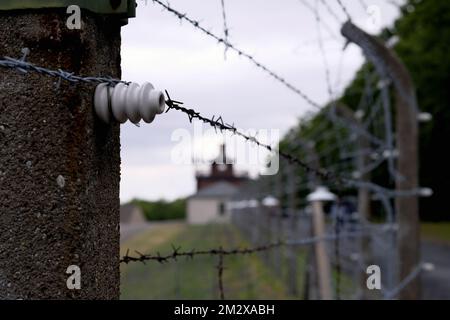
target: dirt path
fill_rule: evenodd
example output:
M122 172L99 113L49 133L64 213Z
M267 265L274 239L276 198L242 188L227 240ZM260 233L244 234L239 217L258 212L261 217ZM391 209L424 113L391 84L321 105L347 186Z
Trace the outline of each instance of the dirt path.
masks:
M150 229L153 225L150 223L145 223L141 224L132 224L134 225L121 224L120 229L120 239L121 243L123 243L135 235L138 234L143 231Z

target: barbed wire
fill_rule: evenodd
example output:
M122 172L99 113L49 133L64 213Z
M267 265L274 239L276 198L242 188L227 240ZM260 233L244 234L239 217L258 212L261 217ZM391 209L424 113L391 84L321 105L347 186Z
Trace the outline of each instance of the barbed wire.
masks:
M206 250L197 250L193 249L189 251L181 251L181 247L172 245L172 252L163 256L158 252L155 254L145 254L135 250L135 255L130 255L130 250L128 249L125 255L120 259L120 263L128 264L132 262L139 262L144 263L148 261L155 261L162 264L172 261L176 261L180 258L192 259L197 256L223 256L250 255L266 251L285 246L304 246L323 241L335 241L338 237L339 239L348 238L354 238L363 236L365 232L363 229L351 232L342 232L338 235L334 234L329 234L319 237L310 237L298 240L281 240L271 243L259 246L243 248L225 249L222 247Z
M343 0L337 0L338 5L340 6L342 10L345 14L347 18L347 20L351 21L352 20L350 15L349 12L346 7L342 1Z
M384 299L387 300L391 300L395 298L410 284L420 275L424 268L424 265L425 264L421 263L415 267L406 278L403 279L398 285L398 286L391 290L387 291L384 295Z
M60 69L56 70L53 70L33 64L23 60L16 59L9 57L3 57L0 61L0 66L3 67L13 69L18 69L20 72L27 73L30 71L49 76L54 77L74 83L84 82L87 83L106 83L110 85L115 85L121 83L130 84L127 82L109 77L104 76L94 77L91 76L87 77L78 76L73 73L65 71Z
M334 174L323 169L317 169L308 165L306 162L291 154L281 150L275 150L275 148L267 144L260 141L254 136L247 135L237 129L233 124L229 124L224 121L220 115L217 119L214 115L211 119L203 116L198 112L193 109L183 107L183 102L177 101L172 99L166 89L166 97L167 95L166 103L168 107L167 112L174 110L181 111L187 115L191 123L194 118L205 123L220 131L227 131L243 138L247 141L255 144L259 147L264 148L270 152L278 152L279 155L289 161L290 163L298 165L305 169L308 172L312 172L325 180L339 184L340 180Z
M307 172L315 175L339 189L344 188L344 186L351 187L360 187L363 185L379 193L383 193L390 197L404 196L405 197L418 195L421 190L409 190L397 191L388 189L372 183L362 182L358 180L347 178L324 168L315 168L295 155L283 150L277 150L270 145L261 142L254 136L247 135L240 131L232 124L225 123L221 116L208 119L195 110L184 107L182 102L172 100L166 90L167 98L166 103L168 107L167 112L173 109L187 114L190 122L195 118L221 131L225 130L243 138L248 142L254 143L259 147L264 148L270 152L276 152L290 163L301 167ZM129 84L129 82L105 76L90 76L84 77L60 69L54 70L39 66L26 61L8 57L4 57L0 62L1 67L16 69L23 73L34 72L68 81L72 83L78 83L82 82L89 83L106 83L113 86L119 83ZM355 127L354 129L359 133L365 135L372 140L375 140L365 130Z
M286 79L257 60L251 55L236 47L236 46L225 39L213 33L201 25L200 22L187 16L187 14L181 12L175 9L169 5L159 0L151 0L156 4L157 4L169 12L173 14L181 20L187 22L208 36L214 39L219 43L226 45L229 50L233 51L239 55L245 58L258 68L263 71L283 85L290 90L295 93L311 106L317 109L321 109L323 107L318 103L316 102L300 89L286 80Z
M217 266L218 278L219 296L221 300L225 300L224 287L223 281L224 265L224 256L223 254L219 254L219 261Z
M73 73L62 70L54 70L39 66L26 61L23 58L20 60L8 57L4 57L0 62L0 66L13 69L14 68L22 72L26 73L30 71L54 77L74 83L84 82L89 83L106 83L113 86L119 83L129 84L129 82L108 77L84 77L76 75ZM264 148L270 152L276 151L273 147L258 140L256 137L247 135L241 132L233 125L228 124L223 121L221 117L209 119L204 117L194 110L183 107L182 102L176 101L171 99L166 90L167 98L166 103L168 107L167 112L173 109L179 111L183 112L188 115L190 123L195 118L221 131L226 130L245 139L247 141L255 144L259 147ZM318 175L324 180L331 181L333 175L325 170L316 169L309 166L302 160L286 152L279 150L278 154L286 159L290 162L298 165L302 167L308 172L312 172ZM335 182L339 183L337 177Z
M4 57L0 62L0 66L8 68L15 68L22 72L26 73L30 71L54 77L74 83L84 82L89 83L106 83L110 85L115 85L119 83L129 84L129 82L108 77L95 77L91 76L87 77L78 76L73 73L62 70L54 70L42 67L23 60L14 59L9 57ZM259 147L264 148L270 152L276 152L275 148L258 140L256 137L247 135L238 130L235 126L224 122L221 116L210 119L203 116L195 110L186 108L182 106L182 102L176 101L171 99L166 90L167 98L166 103L168 107L167 112L173 109L187 114L190 122L195 118L221 131L225 130L241 137L247 141L255 144ZM306 162L292 154L282 150L277 150L278 154L293 164L300 166L306 170L306 172L310 172L318 176L325 181L329 182L342 187L343 184L347 184L347 180L325 169L309 166ZM358 181L351 181L356 183Z
M338 15L333 10L330 6L328 2L325 0L319 0L326 9L330 15L331 16L340 24L342 23L342 22Z
M320 16L319 18L324 27L332 38L332 39L337 40L338 38L332 28L324 21L323 21ZM299 2L311 12L314 13L315 10L313 6L305 0L298 0Z
M12 68L16 68L22 72L32 71L51 76L57 77L61 80L66 80L73 83L79 82L98 83L107 83L110 85L114 85L118 83L130 83L124 81L107 77L82 77L66 71L60 70L53 70L38 66L25 61L26 53L20 60L7 57L0 61L0 66ZM264 148L271 152L275 150L269 145L263 144L254 137L246 135L239 131L233 126L224 123L221 117L211 119L207 119L201 116L193 110L174 105L170 105L171 101L169 97L169 109L175 109L188 113L190 121L192 121L192 116L208 123L219 130L228 130L259 146ZM291 154L280 150L279 155L286 159L291 163L299 165L304 168L307 172L311 172L325 180L341 185L346 180L341 180L337 175L332 173L328 170L318 169L308 165L306 162ZM333 123L338 122L342 125L346 125L344 119L340 119L335 115L325 114ZM325 63L327 77L327 81L329 92L332 96L332 89L330 88L329 69ZM362 132L358 132L365 135L372 140L378 142L376 138L371 135L366 131L355 128ZM320 19L317 10L315 13L319 23Z
M227 19L225 5L225 0L220 0L221 2L222 16L223 22L224 40L225 48L224 53L224 57L226 60L226 55L228 48L228 44L229 30L227 22Z
M366 4L365 0L358 0L358 1L360 5L364 11L365 13L368 7L367 2Z
M158 251L156 255L148 254L144 254L140 252L135 250L136 256L129 256L129 250L127 250L126 254L120 259L120 263L128 264L131 262L140 262L144 263L147 261L155 261L159 263L166 263L170 261L176 261L180 258L192 259L197 256L218 256L241 255L248 255L269 250L275 247L279 247L283 244L280 242L252 248L235 249L227 250L221 247L217 249L203 250L197 250L193 249L189 251L180 251L181 247L172 246L172 252L166 255L161 255Z
M332 102L333 100L333 91L331 81L331 73L327 57L324 46L321 28L321 20L320 16L319 7L318 8L319 3L317 2L316 1L316 6L313 8L313 12L316 19L316 27L317 31L318 43L319 50L321 54L323 63L324 65L326 82L328 94Z
M240 131L232 124L225 123L221 116L217 117L208 118L202 115L193 109L183 107L183 102L172 100L167 91L166 92L167 98L166 103L168 107L167 112L173 109L187 114L190 122L194 119L201 121L220 131L227 131L243 138L247 141L255 144L259 147L264 148L270 152L276 152L290 163L300 166L308 173L312 173L323 180L323 182L328 182L330 186L334 186L339 193L345 187L359 187L363 186L369 188L377 193L381 193L385 194L389 197L408 197L420 194L420 189L414 190L397 191L386 188L371 182L363 182L357 179L346 177L337 171L332 171L327 168L322 168L312 165L307 161L303 160L289 152L281 150L275 150L275 148L258 140L255 136L250 136L245 134ZM358 132L370 139L370 134L356 126Z

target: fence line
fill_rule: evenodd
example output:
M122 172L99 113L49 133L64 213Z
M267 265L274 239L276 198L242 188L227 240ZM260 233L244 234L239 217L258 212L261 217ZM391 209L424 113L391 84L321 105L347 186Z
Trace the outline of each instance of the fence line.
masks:
M296 240L279 241L261 246L244 248L226 249L220 247L216 249L202 250L197 250L193 249L189 251L181 251L181 247L172 246L172 252L163 256L158 252L156 255L146 254L136 251L134 256L130 255L129 248L125 255L120 259L120 263L128 264L134 262L138 262L145 263L149 261L153 261L161 264L171 262L169 261L178 262L180 258L193 259L198 256L218 256L217 277L219 296L221 300L225 300L223 273L225 269L224 262L225 257L230 256L245 256L270 251L282 247L288 246L293 247L304 246L308 246L321 241L336 241L340 239L361 237L365 233L359 232L352 232L340 233L338 229L336 234L329 234L322 237L312 237ZM339 297L339 284L336 288L337 297Z
M185 107L183 103L172 99L166 90L168 111L173 110L186 114L190 122L196 119L220 131L227 131L271 152L276 152L291 164L315 175L341 192L346 188L367 189L379 197L384 209L388 213L390 226L394 220L394 213L390 198L418 196L422 194L422 189L396 191L379 185L368 180L352 179L345 176L347 169L343 171L340 161L345 165L354 166L349 161L362 155L357 153L348 159L342 159L342 152L349 154L354 150L348 148L354 144L349 138L345 145L342 139L348 138L348 134L342 132L342 128L354 131L369 140L368 155L373 148L372 144L377 146L376 151L394 151L393 131L388 88L383 85L378 101L374 98L376 94L372 88L373 74L366 74L364 90L358 108L376 106L362 127L336 114L336 101L331 101L333 105L332 111L325 110L326 119L332 124L338 143L316 158L318 165L310 164L314 161L304 160L292 152L280 150L238 130L235 125L224 122L221 116L208 118L193 109ZM130 255L129 251L120 259L120 263L144 262L151 261L166 263L181 258L192 259L197 256L218 256L217 274L220 299L225 299L223 278L224 270L224 261L227 256L240 256L276 250L279 255L280 249L286 247L308 246L323 241L334 241L334 265L336 269L335 286L336 299L341 299L341 275L345 266L340 259L346 257L352 259L341 247L343 239L372 235L372 230L365 228L351 232L342 232L338 214L333 217L334 233L329 233L322 237L309 237L271 242L273 238L283 238L283 223L281 214L268 219L275 219L276 226L268 225L270 235L268 244L245 248L225 249L221 247L216 249L181 251L181 247L173 247L171 253L165 255L157 254L146 254L135 251L135 255ZM221 0L224 37L220 37L203 27L200 23L159 0L153 0L153 2L217 41L225 46L225 53L230 50L245 58L255 66L298 95L311 106L322 111L324 109L304 92L268 67L257 60L251 55L239 49L229 41L229 31L227 23L224 0ZM24 52L22 59L14 59L7 56L0 60L0 66L17 70L24 73L34 72L74 83L106 83L111 86L121 83L130 84L124 81L103 76L93 77L84 77L62 70L51 70L25 61L28 52ZM327 89L331 99L333 100L333 91L330 72L319 23L324 23L318 10L319 1L314 8L304 1L299 0L315 14L318 30L319 49L322 55L325 68ZM385 299L393 299L419 275L423 266L419 265L393 289L389 288L384 294ZM282 186L275 192L280 200L286 196L298 193L301 185L306 190L310 188L310 181L293 182L292 189L288 191L282 180L287 178L282 174L278 176L277 183ZM379 167L385 160L388 164L388 172L391 177L398 178L394 166L394 156L389 156L385 158L379 158L362 168L362 173L368 173ZM370 128L375 122L377 111L384 112L384 139L378 137L370 132ZM337 150L341 152L341 159L337 162L338 166L331 170L331 166L321 166L319 162ZM321 0L322 4L335 19L339 21L339 17L325 1ZM345 14L348 20L352 19L342 0L336 0L339 6ZM295 206L291 205L289 209L295 212ZM388 241L396 242L389 237ZM311 140L317 142L317 137ZM305 148L302 144L300 148ZM272 229L276 229L275 234Z
M333 241L339 239L360 237L364 234L361 232L346 232L348 233L333 234L329 234L322 237L311 237L298 240L290 240L284 241L280 240L276 242L255 247L227 249L220 247L216 249L202 250L197 250L193 249L189 251L180 251L181 247L172 246L172 252L163 256L158 252L156 254L145 254L135 250L135 255L130 255L129 248L125 255L120 259L120 263L128 264L132 262L140 262L144 263L148 261L155 261L161 263L166 263L170 261L177 261L178 258L183 258L192 259L196 256L221 256L244 255L249 255L266 251L272 250L272 249L284 246L305 246L324 241Z

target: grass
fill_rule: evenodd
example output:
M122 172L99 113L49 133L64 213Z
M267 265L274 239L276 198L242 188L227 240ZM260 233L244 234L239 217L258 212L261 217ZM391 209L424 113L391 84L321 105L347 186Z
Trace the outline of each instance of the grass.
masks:
M145 265L136 263L121 266L121 299L219 299L217 269L218 257L200 256L190 260L183 259L161 265L155 262L149 262ZM180 245L187 251L194 248L198 250L216 248L222 246L226 248L244 247L249 245L234 226L227 225L189 226L181 224L176 224L154 228L127 241L121 248L121 254L125 253L128 248L147 253L170 253L172 244L176 246ZM287 280L285 267L281 272L281 277L277 275L263 263L262 255L251 255L247 256L229 256L224 258L224 271L223 280L226 299L290 299L294 298L287 293L286 284ZM304 264L303 255L299 254L299 265ZM303 286L301 277L299 275L299 287ZM302 274L301 269L298 274Z
M421 223L421 234L423 239L427 240L441 243L450 244L450 225L449 221L444 223Z

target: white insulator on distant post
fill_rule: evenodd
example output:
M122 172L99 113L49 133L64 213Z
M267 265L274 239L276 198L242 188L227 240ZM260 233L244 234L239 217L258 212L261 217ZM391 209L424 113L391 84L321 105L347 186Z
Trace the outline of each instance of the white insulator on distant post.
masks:
M388 158L397 158L399 155L399 151L397 149L394 149L390 150L384 150L383 153L383 157L387 159Z
M365 115L365 112L363 110L359 109L355 112L355 114L354 115L357 120L362 120Z
M307 201L310 202L315 202L320 201L318 202L334 201L338 198L337 197L336 195L330 192L328 188L323 186L319 186L315 189L316 190L308 195L307 196Z
M435 269L435 265L432 263L427 262L422 264L422 268L423 270L428 272L436 270Z
M420 188L419 191L419 196L422 197L429 197L433 196L434 193L432 189L430 188Z
M430 122L433 118L433 117L430 113L422 112L423 113L419 113L417 117L419 122L425 123L426 122Z
M268 207L275 207L279 205L279 203L278 199L272 196L266 196L262 201L262 205Z
M249 199L247 203L249 208L256 208L260 205L259 204L258 200L254 199L251 199L250 201Z
M389 79L382 79L377 83L377 87L380 91L381 90L386 87L390 85L391 84L391 80Z
M360 171L353 171L352 173L352 177L355 179L361 179L362 175Z
M389 48L394 48L397 43L399 42L400 38L396 35L392 36L386 43L386 46Z
M160 91L154 89L153 85L149 83L145 83L141 86L135 83L128 84L120 83L113 88L104 82L96 87L94 98L94 105L96 113L104 122L109 123L114 120L120 123L124 123L128 120L136 124L142 120L147 123L151 123L157 114L163 113L165 109L165 101L164 94Z

